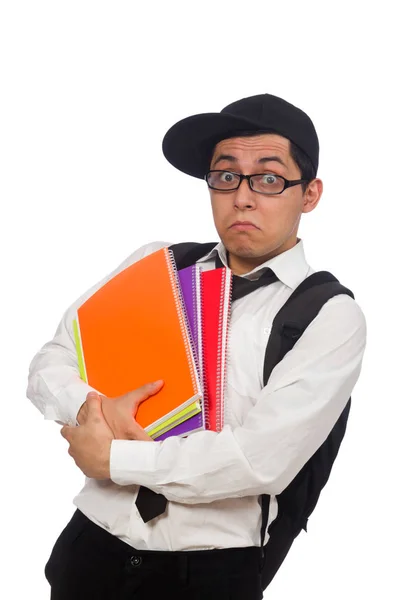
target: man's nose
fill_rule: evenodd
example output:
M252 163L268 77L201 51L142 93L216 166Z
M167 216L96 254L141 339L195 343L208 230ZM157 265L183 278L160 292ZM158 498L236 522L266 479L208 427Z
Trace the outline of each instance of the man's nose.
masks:
M238 209L256 208L256 193L250 188L248 179L243 179L239 187L235 192L234 200L234 204Z

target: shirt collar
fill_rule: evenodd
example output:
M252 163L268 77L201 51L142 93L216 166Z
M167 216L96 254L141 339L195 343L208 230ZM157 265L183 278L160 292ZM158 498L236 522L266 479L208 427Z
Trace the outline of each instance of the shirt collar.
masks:
M262 273L265 267L270 267L277 276L279 280L293 290L305 279L310 268L306 260L302 239L298 237L295 246L288 250L266 261L252 270L242 275L248 279L257 279ZM226 249L223 243L219 242L212 250L203 257L197 260L198 263L208 261L214 258L217 252L224 266L228 266Z

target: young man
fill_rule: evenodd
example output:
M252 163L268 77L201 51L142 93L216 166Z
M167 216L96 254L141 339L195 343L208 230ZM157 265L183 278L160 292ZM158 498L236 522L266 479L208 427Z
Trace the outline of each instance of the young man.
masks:
M80 380L71 324L78 306L118 272L168 243L153 242L137 250L113 272L79 298L66 312L53 339L32 358L27 395L44 415L64 425L60 431L69 443L69 452L88 480L73 502L78 509L57 540L45 570L55 600L151 598L228 599L252 600L261 598L261 494L270 495L264 544L269 542L268 528L278 514L277 495L283 491L326 439L346 405L360 373L366 341L366 320L357 302L345 293L328 300L294 347L274 369L267 384L263 386L263 361L274 317L300 283L315 272L305 260L302 238L297 237L301 215L314 209L321 198L323 183L317 176L319 145L314 125L304 112L276 96L266 94L238 100L217 113L195 115L176 123L167 133L162 144L165 156L178 170L207 180L215 225L221 241L197 261L204 270L227 265L236 277L255 282L270 267L275 279L236 299L232 305L227 376L225 425L220 433L202 431L185 438L172 437L155 444L131 418L140 402L160 389L162 382L152 382L117 399L108 399ZM135 502L141 485L166 498L166 510L145 523Z

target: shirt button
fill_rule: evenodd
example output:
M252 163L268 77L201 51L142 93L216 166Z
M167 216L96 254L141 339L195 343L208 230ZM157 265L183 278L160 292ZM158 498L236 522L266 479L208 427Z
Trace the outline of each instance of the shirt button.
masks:
M133 556L130 558L130 562L133 567L139 567L142 563L142 557L138 556Z
M267 335L268 333L269 335L271 331L271 327L265 327L264 329L264 333Z

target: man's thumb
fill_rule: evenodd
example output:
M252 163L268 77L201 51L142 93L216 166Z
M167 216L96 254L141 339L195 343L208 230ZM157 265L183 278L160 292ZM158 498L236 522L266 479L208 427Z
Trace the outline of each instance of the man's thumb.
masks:
M160 390L164 383L163 379L158 381L145 384L136 390L135 389L136 396L137 394L136 402L139 403L147 399L151 396L156 394Z
M156 394L161 388L164 384L164 380L156 380L158 381L152 382L141 387L141 391L143 394L148 396Z

